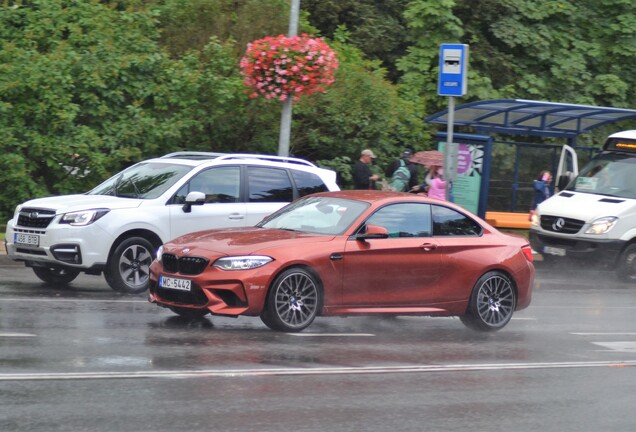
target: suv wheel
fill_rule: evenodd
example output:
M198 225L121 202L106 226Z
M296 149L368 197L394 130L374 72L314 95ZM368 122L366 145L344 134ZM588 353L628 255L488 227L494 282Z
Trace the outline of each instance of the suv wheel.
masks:
M155 249L151 243L146 239L142 237L131 237L121 242L115 249L108 262L105 272L105 278L107 282L113 290L129 294L135 294L143 292L148 289L149 281L149 267L155 257Z

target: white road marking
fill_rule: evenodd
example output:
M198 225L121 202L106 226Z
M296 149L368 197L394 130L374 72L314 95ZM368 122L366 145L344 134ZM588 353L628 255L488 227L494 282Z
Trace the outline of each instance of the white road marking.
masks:
M591 342L594 344L608 349L609 351L626 353L624 352L636 353L636 341L615 341L613 342Z
M3 337L35 337L38 335L33 334L21 333L0 333L0 338Z
M632 336L636 335L636 332L581 332L577 333L569 333L573 335L586 336Z
M284 376L337 375L416 373L449 372L499 371L512 370L547 369L582 368L597 367L620 368L636 367L636 361L590 361L588 362L568 362L495 364L453 365L425 365L382 367L347 367L248 369L225 370L221 369L203 370L173 370L114 372L79 372L57 373L8 373L0 374L0 381L64 380L127 379L158 378L230 378L253 377Z
M102 300L98 299L92 299L60 298L45 298L41 299L33 298L1 298L0 302L25 302L23 303L32 302L60 302L91 303L144 303L151 304L146 300L127 300L105 299Z
M287 333L287 335L298 337L372 337L376 336L375 334L357 333Z

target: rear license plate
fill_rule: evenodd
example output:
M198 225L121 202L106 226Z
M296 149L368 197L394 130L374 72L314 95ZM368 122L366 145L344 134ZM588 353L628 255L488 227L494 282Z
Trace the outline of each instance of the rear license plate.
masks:
M20 245L39 246L39 236L37 235L17 233L14 233L14 243Z
M553 247L545 246L542 253L546 254L560 256L565 256L566 254L566 250L562 248L557 248Z
M167 277L162 275L159 280L159 285L163 288L181 290L186 291L190 291L192 286L191 280L171 277Z

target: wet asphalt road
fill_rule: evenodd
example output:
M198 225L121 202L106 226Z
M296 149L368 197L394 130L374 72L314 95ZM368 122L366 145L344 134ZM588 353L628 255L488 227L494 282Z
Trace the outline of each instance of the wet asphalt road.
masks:
M585 269L545 269L539 262L533 305L517 314L506 328L492 335L468 331L457 318L320 318L303 333L291 335L269 331L257 318L185 320L146 302L145 296L122 296L110 290L101 277L81 276L68 288L48 287L33 276L31 271L0 257L0 431L449 431L636 431L634 392L636 379L636 286L617 283L611 273Z

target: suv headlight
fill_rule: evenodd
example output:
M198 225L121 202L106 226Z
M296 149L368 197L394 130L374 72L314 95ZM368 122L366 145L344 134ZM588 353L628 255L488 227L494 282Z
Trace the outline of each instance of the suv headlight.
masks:
M59 224L68 224L72 226L85 226L90 224L96 221L102 217L110 211L109 209L94 209L90 210L87 210L75 212L65 213L60 220Z
M267 264L273 260L273 258L266 256L258 256L241 256L218 258L213 264L213 266L224 270L247 270L257 268Z
M608 232L615 224L618 219L617 217L602 217L593 221L589 229L584 234L604 234Z

